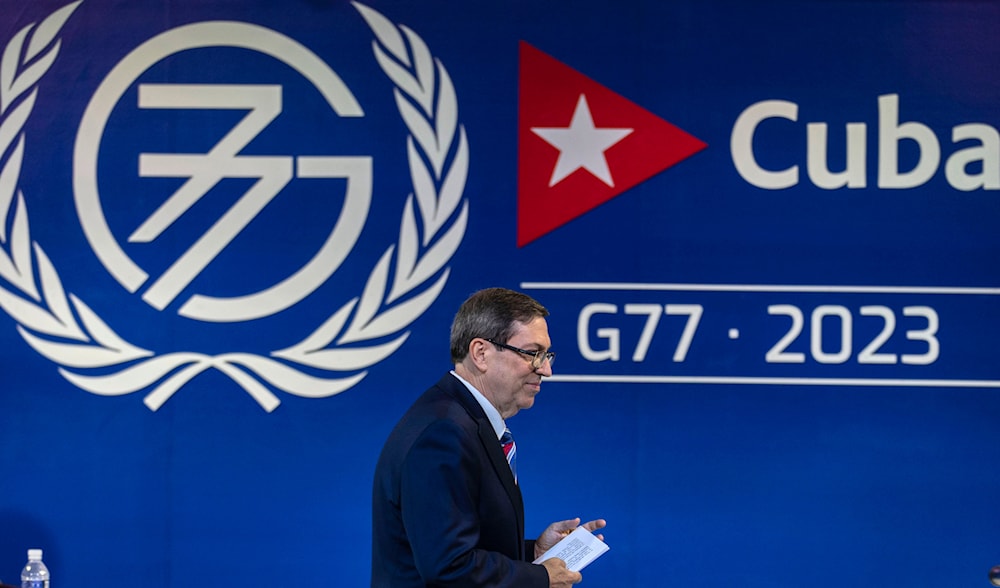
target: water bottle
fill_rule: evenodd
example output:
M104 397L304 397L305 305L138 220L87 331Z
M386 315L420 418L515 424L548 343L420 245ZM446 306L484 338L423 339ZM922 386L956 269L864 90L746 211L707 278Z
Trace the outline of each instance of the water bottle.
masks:
M50 576L49 571L46 566L42 561L43 550L39 549L28 549L28 561L21 573L21 584L22 588L49 588L49 582Z

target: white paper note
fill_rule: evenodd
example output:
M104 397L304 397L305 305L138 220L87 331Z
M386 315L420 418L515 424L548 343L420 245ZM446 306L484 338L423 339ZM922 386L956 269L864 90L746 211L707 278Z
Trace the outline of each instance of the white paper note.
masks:
M570 570L579 572L602 554L609 550L608 546L595 535L582 526L576 529L539 557L532 563L539 564L548 559L555 557L562 559Z

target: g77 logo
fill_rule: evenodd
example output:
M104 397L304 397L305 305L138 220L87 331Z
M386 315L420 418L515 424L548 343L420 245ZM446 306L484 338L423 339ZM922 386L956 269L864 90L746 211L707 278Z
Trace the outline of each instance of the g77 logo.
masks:
M351 388L367 376L367 369L394 353L409 338L407 328L437 299L450 274L449 262L463 239L468 219L468 203L464 196L469 154L464 127L458 123L456 95L448 73L413 31L396 25L363 4L353 3L378 40L372 45L376 61L393 84L397 108L409 132L406 148L413 188L402 211L398 242L389 245L371 272L360 295L345 302L302 341L264 356L238 350L212 355L194 351L153 352L126 341L80 299L68 291L41 245L31 240L19 171L24 161L24 126L34 108L38 82L53 64L61 46L56 36L81 1L57 10L39 25L27 25L9 42L0 61L0 171L0 219L14 218L9 238L0 222L0 306L18 322L18 332L34 350L59 365L61 374L74 385L98 395L120 395L148 389L144 403L154 411L202 371L216 369L225 373L269 412L280 404L274 389L309 398L329 397ZM186 213L215 184L228 176L255 179L255 184L144 293L143 300L160 310L170 304L293 178L347 178L346 196L339 218L318 253L290 277L258 293L233 299L194 295L182 305L181 315L208 321L241 321L276 312L302 299L332 275L353 246L367 216L371 197L371 157L242 155L241 150L282 111L281 89L271 85L181 85L139 84L139 109L242 109L248 112L206 153L141 153L140 176L186 178L185 182L129 235L131 243L154 240ZM103 265L129 292L137 292L150 278L120 247L104 216L98 191L99 146L111 111L143 71L176 51L221 46L251 49L283 61L309 80L339 117L363 116L363 111L342 81L320 58L294 40L269 29L245 23L218 21L188 25L159 35L140 45L113 68L91 99L81 121L75 145L73 184L77 209L86 236Z
M207 154L140 154L139 176L189 178L183 185L128 237L129 242L151 242L224 178L256 178L253 187L152 284L141 298L160 311L172 302L293 178L348 178L348 189L341 216L317 254L304 266L280 283L254 294L229 299L195 294L178 311L183 316L206 321L235 322L268 316L298 303L332 276L356 243L369 211L372 183L370 157L242 156L238 154L283 111L280 85L226 85L140 84L138 107L145 109L225 109L249 111ZM131 293L138 291L150 278L120 247L104 217L98 189L97 170L101 139L112 110L139 76L160 60L184 50L213 46L229 46L253 49L283 61L314 83L336 114L358 118L364 114L351 92L329 66L304 47L279 33L254 25L232 22L212 22L189 25L165 32L135 49L112 70L92 97L82 121L75 148L74 182L78 213L92 247L109 272Z

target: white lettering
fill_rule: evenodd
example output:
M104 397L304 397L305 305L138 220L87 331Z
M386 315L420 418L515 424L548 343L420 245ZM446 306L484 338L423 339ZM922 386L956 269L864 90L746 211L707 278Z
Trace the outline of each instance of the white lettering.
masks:
M616 361L620 360L620 331L616 328L599 328L596 332L597 337L607 340L607 348L603 350L594 350L590 343L589 328L591 317L596 314L615 314L619 311L616 305L604 303L591 303L582 309L578 318L577 331L578 346L584 359L595 362L607 360Z
M879 151L878 188L911 188L924 184L934 175L940 161L940 146L933 132L927 126L917 122L898 124L899 98L896 94L879 96ZM900 173L898 169L899 142L904 139L910 139L917 143L919 155L917 164L910 172Z
M836 174L829 170L827 152L827 123L809 123L807 127L807 164L808 176L816 186L826 189L836 189L846 186L850 188L864 188L866 184L866 169L865 165L866 151L866 125L862 123L851 123L847 124L846 162L845 171Z
M969 191L980 188L992 190L1000 189L1000 133L993 127L983 124L967 124L957 126L953 129L952 140L956 143L965 140L979 140L981 146L962 149L954 153L946 162L946 176L950 184L958 190ZM977 175L971 175L966 172L967 166L974 162L980 162L983 171Z
M777 100L770 100L757 103L747 108L737 119L731 137L731 154L738 172L749 183L760 188L777 190L795 186L799 180L798 165L779 171L767 171L759 165L754 155L753 141L756 130L760 123L769 118L782 118L792 121L797 121L798 105L792 102Z
M916 121L899 122L899 94L887 94L878 97L878 112L877 187L881 189L910 189L926 184L938 171L942 160L942 145L931 127ZM799 104L782 100L765 100L747 107L739 116L733 126L730 144L731 155L736 170L745 181L759 188L773 190L787 189L799 184L799 166L794 164L784 169L766 169L759 162L754 146L756 133L766 120L778 118L798 123ZM859 122L846 123L845 163L842 171L831 171L829 164L829 125L825 122L808 122L806 126L806 161L808 178L815 187L828 190L865 188L868 184L866 159L868 150L867 124ZM1000 132L989 124L969 123L953 127L951 139L954 144L964 141L979 141L976 145L963 146L952 153L945 163L945 176L949 184L957 190L1000 190ZM905 140L915 143L917 158L911 169L900 171L900 150Z

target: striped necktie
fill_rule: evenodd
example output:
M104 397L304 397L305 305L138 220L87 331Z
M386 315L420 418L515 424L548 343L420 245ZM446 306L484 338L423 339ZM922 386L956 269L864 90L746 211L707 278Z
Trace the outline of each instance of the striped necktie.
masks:
M500 440L505 456L513 474L514 475L515 483L517 483L516 461L516 445L509 429L506 427Z

